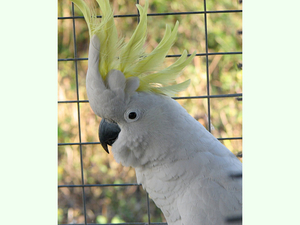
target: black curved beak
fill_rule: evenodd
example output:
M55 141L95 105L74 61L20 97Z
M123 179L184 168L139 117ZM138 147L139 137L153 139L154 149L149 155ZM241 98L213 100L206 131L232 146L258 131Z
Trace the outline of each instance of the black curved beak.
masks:
M109 153L109 151L107 145L112 145L118 137L119 134L121 130L119 126L116 123L110 122L104 119L102 119L99 126L99 134L98 132L100 142L102 146L107 153Z

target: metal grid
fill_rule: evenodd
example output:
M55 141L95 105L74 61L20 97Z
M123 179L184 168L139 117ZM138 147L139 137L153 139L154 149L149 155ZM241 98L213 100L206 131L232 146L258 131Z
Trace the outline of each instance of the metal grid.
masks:
M89 187L116 187L137 186L141 186L137 183L117 184L85 184L83 158L83 146L94 145L100 144L100 142L83 142L81 136L81 127L80 104L84 103L88 103L88 100L80 100L79 95L78 61L85 61L89 58L80 58L77 56L76 31L75 20L84 18L81 16L75 16L74 4L72 2L72 16L68 17L58 17L58 20L72 20L73 27L72 28L74 43L74 58L59 58L58 61L74 61L76 86L76 100L64 101L58 101L58 104L76 104L77 108L77 113L79 142L63 143L58 143L58 146L73 145L79 146L80 154L81 184L75 185L58 185L58 188L82 188L82 205L84 217L84 225L91 224L97 224L95 223L87 223L87 219L86 196L85 189ZM205 57L206 66L207 90L207 95L178 97L174 97L175 100L186 99L206 99L208 106L208 129L211 133L212 128L211 125L211 99L218 98L234 98L238 101L242 101L242 93L211 95L209 87L210 85L209 56L216 55L229 55L242 54L242 51L230 52L208 52L208 31L207 14L221 14L242 13L242 10L207 10L207 1L203 0L204 11L182 12L152 13L147 14L149 17L154 16L180 15L197 14L204 14L205 36L205 53L196 53L196 57ZM166 225L166 223L151 222L149 206L150 202L148 194L146 194L147 202L147 208L148 222L146 223L141 222L119 223L117 224L127 225L131 224L140 225L152 224ZM139 22L139 15L138 14L116 15L114 16L115 18L136 17ZM233 137L217 138L220 140L242 140L242 136L238 137ZM229 218L228 222L234 222L242 218ZM179 57L182 55L168 55L165 57ZM238 30L237 33L242 35L242 31ZM243 64L239 64L238 67L241 68ZM138 5L140 0L135 0ZM242 0L237 1L242 5ZM241 157L241 152L236 156ZM106 223L107 225L113 223ZM66 225L65 223L60 225Z

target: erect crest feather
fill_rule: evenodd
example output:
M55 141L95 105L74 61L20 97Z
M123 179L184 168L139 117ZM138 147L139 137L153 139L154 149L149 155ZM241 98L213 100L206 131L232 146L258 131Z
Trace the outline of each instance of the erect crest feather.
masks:
M168 95L173 95L178 92L184 90L189 84L189 80L176 85L169 85L174 82L178 75L185 66L190 63L196 54L196 51L188 58L185 50L181 57L172 65L164 69L159 71L159 68L162 64L168 52L174 43L176 38L179 22L177 21L172 31L166 24L166 30L162 39L155 49L147 55L144 51L144 46L146 38L147 24L147 17L148 1L146 1L145 7L136 4L140 14L140 21L130 39L127 43L123 43L123 38L119 38L114 21L113 13L108 0L96 0L102 12L102 16L101 20L97 18L96 7L90 6L83 0L70 0L75 3L82 12L88 26L90 38L95 34L99 38L101 47L100 52L99 71L104 80L106 80L107 75L111 70L116 69L122 72L126 79L130 77L137 77L140 81L137 91L152 92L160 93Z

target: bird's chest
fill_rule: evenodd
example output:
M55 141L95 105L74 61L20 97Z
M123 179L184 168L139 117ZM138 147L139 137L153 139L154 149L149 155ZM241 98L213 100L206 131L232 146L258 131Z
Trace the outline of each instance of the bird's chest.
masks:
M178 209L178 204L177 202L180 196L184 193L184 189L187 183L191 182L188 174L184 173L183 171L171 172L167 169L161 168L156 168L149 169L136 169L137 181L142 184L144 189L149 193L150 197L155 203L162 211L168 221L168 223L173 222L180 220Z

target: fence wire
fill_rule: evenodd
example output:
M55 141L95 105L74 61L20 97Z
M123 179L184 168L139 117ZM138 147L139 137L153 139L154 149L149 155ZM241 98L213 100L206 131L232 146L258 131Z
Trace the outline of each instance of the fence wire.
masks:
M89 146L95 145L99 146L100 142L90 141L83 141L81 123L82 125L81 110L82 104L88 104L88 100L84 99L80 99L79 91L80 82L78 70L78 63L81 61L86 61L89 59L78 57L77 50L78 48L76 30L77 29L76 20L82 20L84 16L75 16L75 7L73 3L69 2L71 6L71 16L64 16L58 17L58 20L72 20L72 27L71 27L73 39L74 57L60 58L57 60L61 63L72 61L74 63L75 77L75 90L76 100L59 100L58 105L76 105L78 142L71 141L58 143L58 147L67 146L78 146L80 154L80 183L76 184L61 184L57 186L60 190L65 189L72 190L70 189L81 188L82 201L81 204L83 217L81 217L81 222L72 219L71 217L67 219L65 218L60 221L62 221L61 225L74 224L95 224L118 224L127 225L131 224L140 225L153 224L161 225L167 223L153 221L151 217L150 208L151 200L146 192L143 193L143 198L146 198L147 210L148 211L139 213L146 215L146 222L140 222L136 221L132 222L122 222L110 223L93 220L89 220L88 217L89 212L94 209L87 208L88 197L86 193L87 189L95 187L100 188L104 188L111 187L115 188L120 187L128 187L133 186L140 187L140 185L136 183L114 183L102 184L96 183L90 184L86 182L87 179L85 171L85 166L83 160L83 147L89 148ZM209 43L208 31L209 27L207 19L208 15L215 14L241 14L242 10L237 9L231 10L207 10L207 1L203 0L203 10L199 11L166 12L162 13L149 13L148 17L165 16L174 15L178 16L187 15L203 15L204 19L205 47L205 52L197 53L196 57L205 57L206 75L206 91L205 95L186 96L180 97L174 97L175 100L189 100L203 99L207 101L207 129L211 132L213 128L211 121L211 103L212 99L225 99L230 98L234 99L241 104L242 98L242 93L216 94L211 94L210 84L209 57L218 55L222 56L231 55L241 55L242 51L209 52ZM138 12L137 14L115 15L114 18L139 18ZM242 135L234 137L217 137L220 141L231 140L242 140ZM241 216L236 218L229 218L229 222L231 221L236 222L237 220L241 220ZM171 58L181 57L177 54L170 55L165 56ZM237 35L242 35L242 31L237 29ZM240 69L242 68L242 64L240 63L236 66ZM238 157L242 157L242 152L240 151L237 155ZM242 4L241 0L236 0L238 4ZM97 136L97 130L95 130L95 136ZM68 213L69 213L69 209L65 209ZM72 204L68 206L72 208ZM138 0L135 2L139 4ZM141 189L135 189L138 191Z

